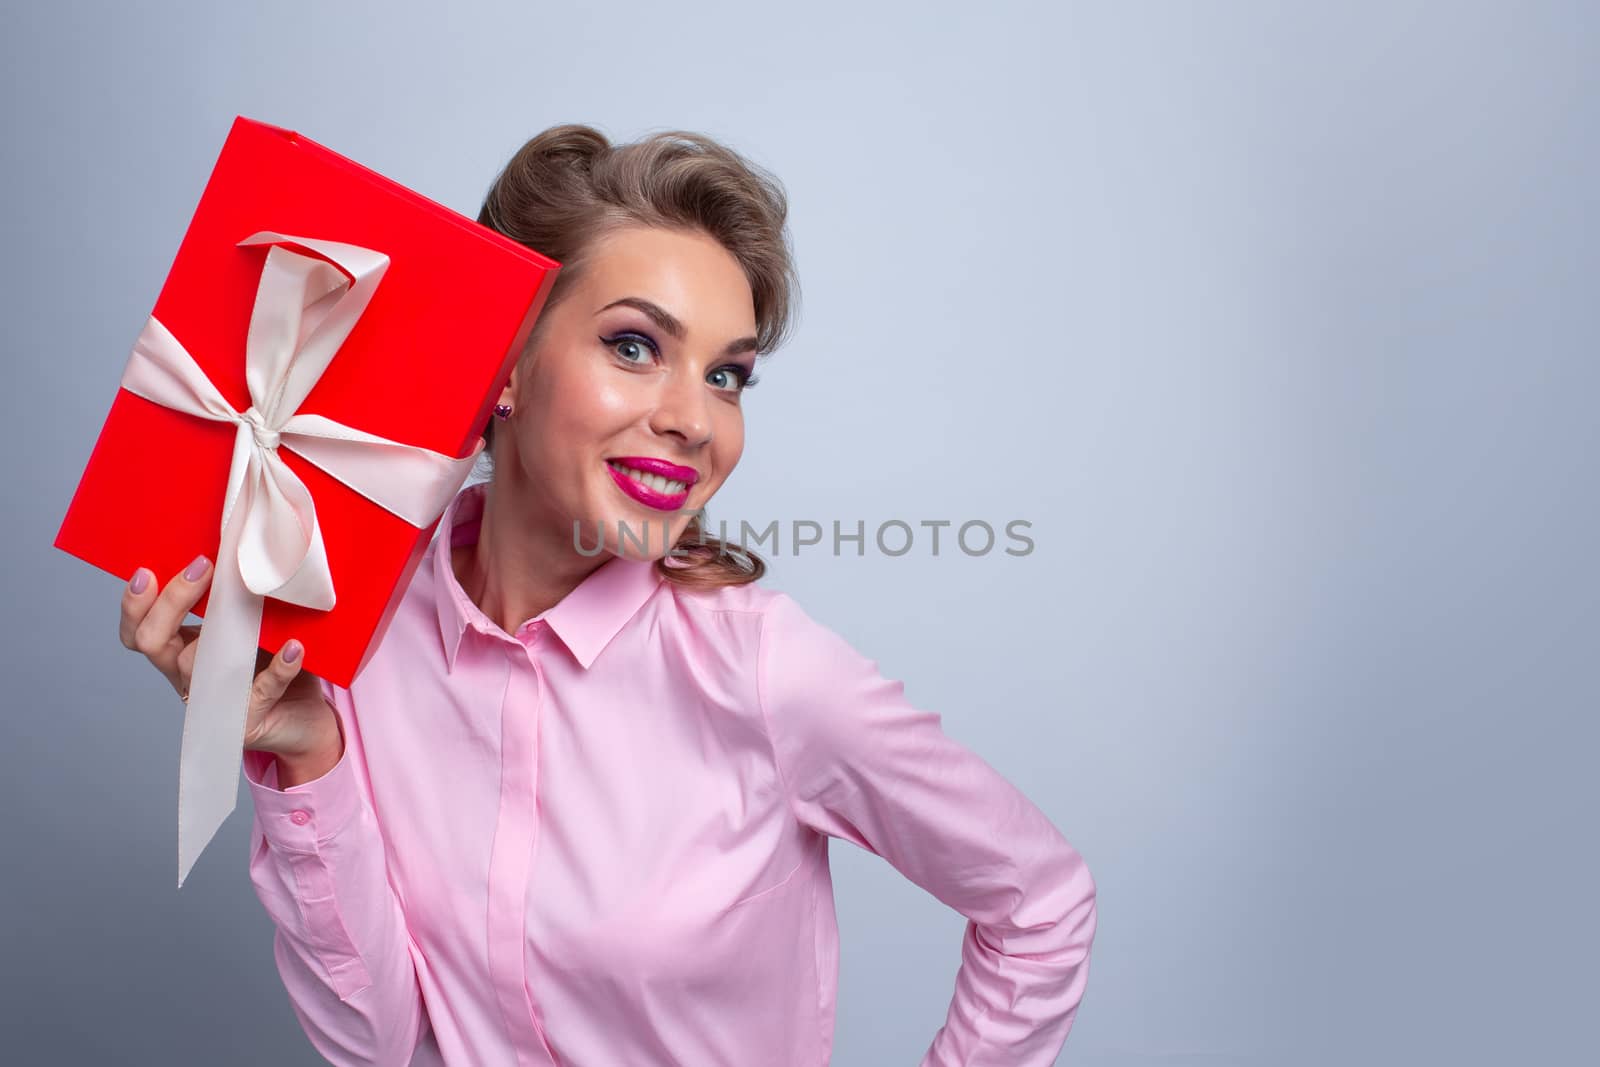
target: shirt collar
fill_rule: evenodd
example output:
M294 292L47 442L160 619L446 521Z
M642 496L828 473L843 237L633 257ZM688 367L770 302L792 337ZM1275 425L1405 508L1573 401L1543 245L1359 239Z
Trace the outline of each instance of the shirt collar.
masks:
M543 619L574 655L584 669L588 669L599 653L636 613L663 580L653 561L611 556L561 600L535 618ZM470 626L485 634L506 636L498 623L488 618L466 594L453 571L451 548L478 542L488 483L475 483L461 490L444 512L432 550L438 620L449 672L453 671L464 632Z

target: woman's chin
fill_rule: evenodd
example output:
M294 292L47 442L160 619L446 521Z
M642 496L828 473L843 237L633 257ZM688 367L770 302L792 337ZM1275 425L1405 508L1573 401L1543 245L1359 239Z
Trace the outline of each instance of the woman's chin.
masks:
M574 521L574 547L582 555L596 557L604 553L635 560L655 560L666 556L687 525L682 516L666 514L613 515L603 521L594 519Z

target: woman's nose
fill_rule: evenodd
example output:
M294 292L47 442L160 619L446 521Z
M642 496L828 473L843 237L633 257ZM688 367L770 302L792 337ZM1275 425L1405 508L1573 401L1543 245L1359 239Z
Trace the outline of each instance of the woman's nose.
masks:
M706 387L689 377L671 376L679 380L669 380L660 393L650 422L656 433L677 435L689 446L699 446L711 438L711 421Z

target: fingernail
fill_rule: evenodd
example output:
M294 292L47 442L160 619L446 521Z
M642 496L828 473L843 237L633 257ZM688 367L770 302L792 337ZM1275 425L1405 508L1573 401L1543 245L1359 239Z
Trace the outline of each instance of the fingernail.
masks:
M296 640L290 640L283 648L283 660L287 663L292 663L298 660L303 650L301 643Z
M142 568L137 569L130 582L130 589L135 594L142 594L149 585L150 577L150 572Z
M202 554L193 561L182 574L188 581L195 581L204 575L209 564L207 557Z

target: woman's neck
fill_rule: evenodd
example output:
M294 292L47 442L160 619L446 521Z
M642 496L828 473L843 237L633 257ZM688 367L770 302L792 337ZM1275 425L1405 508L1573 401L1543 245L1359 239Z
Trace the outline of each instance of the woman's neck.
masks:
M515 634L522 624L554 606L611 556L606 552L588 558L574 551L569 538L544 534L530 535L530 531L551 531L548 518L523 516L503 504L492 483L487 485L477 544L452 547L452 565L462 589L480 610L509 634Z

